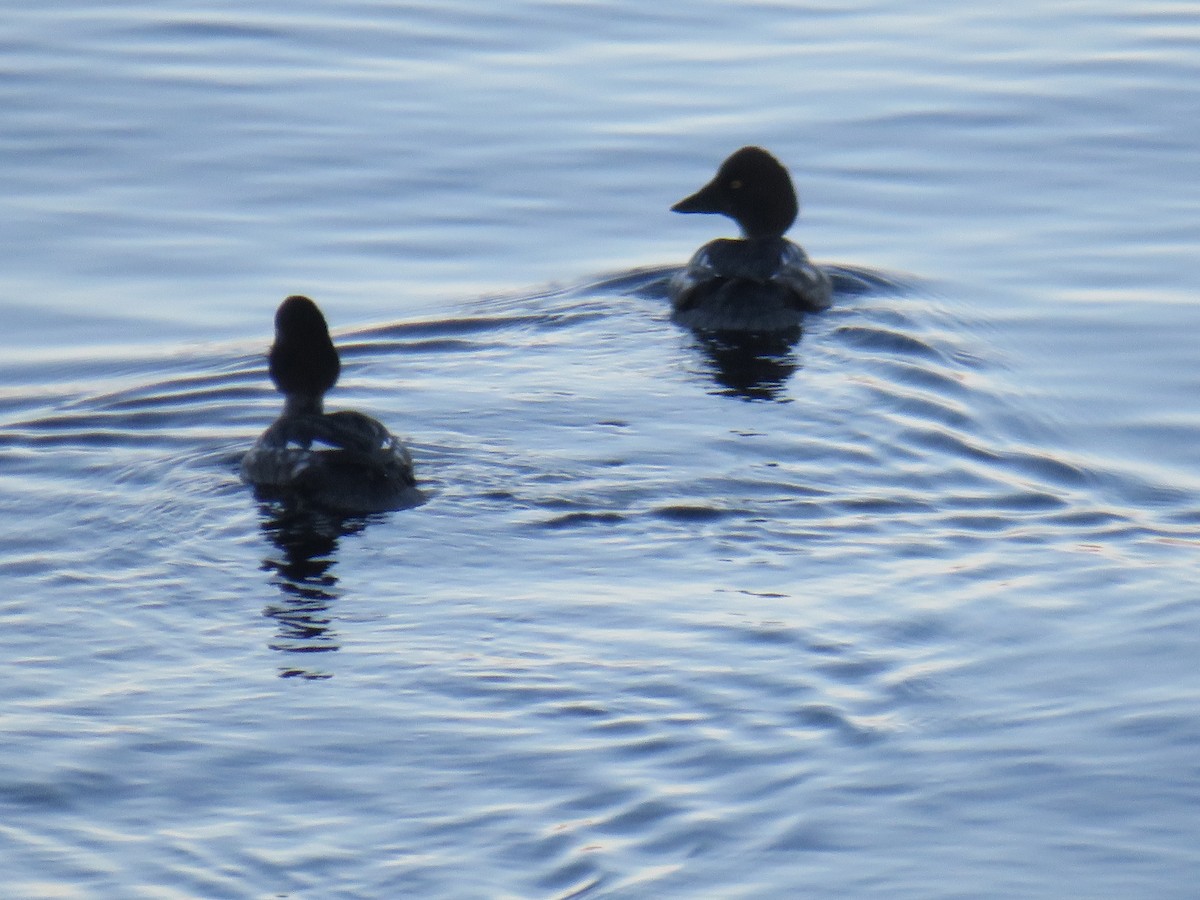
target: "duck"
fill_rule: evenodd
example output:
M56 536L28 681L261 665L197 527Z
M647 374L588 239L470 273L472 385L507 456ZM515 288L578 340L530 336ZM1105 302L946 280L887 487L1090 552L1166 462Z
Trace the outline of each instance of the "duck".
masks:
M692 256L686 267L671 277L668 287L675 322L701 331L773 331L798 328L805 314L829 308L833 292L828 274L810 261L803 249L783 236L796 220L799 206L792 180L785 166L762 147L746 146L733 153L722 163L713 179L699 190L670 207L673 212L723 214L739 224L741 239L716 239L704 245Z
M320 308L308 297L292 294L281 303L275 315L275 338L268 354L269 374L277 390L285 397L283 411L242 458L240 470L242 480L264 493L299 500L330 511L349 513L381 512L415 505L423 499L416 482L411 453L380 421L357 411L324 412L324 395L335 386L341 371L341 361Z

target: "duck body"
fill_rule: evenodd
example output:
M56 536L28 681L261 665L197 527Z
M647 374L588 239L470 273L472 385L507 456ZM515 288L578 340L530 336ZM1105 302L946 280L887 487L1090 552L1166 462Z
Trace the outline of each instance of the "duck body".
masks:
M737 221L743 236L739 239L717 239L703 246L670 282L668 289L677 323L701 330L768 331L797 327L805 314L829 308L833 291L827 274L809 260L803 249L783 236L795 219L800 207L788 171L768 152L756 147L745 147L728 157L710 183L671 208L680 213L718 213Z
M694 255L685 268L672 277L668 289L672 302L674 321L699 330L770 331L798 327L805 314L827 309L831 301L831 286L828 276L809 260L802 248L785 238L717 239L703 246Z
M264 492L297 499L339 512L377 512L415 505L424 499L417 487L410 453L381 422L355 411L323 412L323 394L334 386L340 372L340 360L330 338L325 320L315 303L305 297L293 296L284 301L276 315L276 338L269 354L271 379L286 398L283 412L245 455L240 466L243 480Z
M268 493L291 494L327 509L349 512L376 512L402 508L419 503L422 498L416 485L411 454L382 423L357 411L343 411L319 414L281 415L259 438L241 462L242 479Z

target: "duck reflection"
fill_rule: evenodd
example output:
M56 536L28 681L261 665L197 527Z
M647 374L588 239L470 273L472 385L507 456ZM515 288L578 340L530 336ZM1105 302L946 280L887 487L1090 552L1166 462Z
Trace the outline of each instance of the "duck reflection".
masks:
M368 516L350 516L331 513L300 504L260 498L261 529L279 552L263 559L262 570L273 573L272 582L280 591L280 601L267 604L263 613L277 622L277 635L269 645L271 649L290 654L315 654L337 651L340 647L337 633L332 624L331 605L339 596L334 569L339 538L362 531L370 520ZM280 669L280 677L329 678L331 674L297 662Z
M717 386L719 393L749 400L784 400L786 383L800 366L793 349L802 336L801 327L796 327L769 332L709 331L692 330L692 335L707 364L710 374Z

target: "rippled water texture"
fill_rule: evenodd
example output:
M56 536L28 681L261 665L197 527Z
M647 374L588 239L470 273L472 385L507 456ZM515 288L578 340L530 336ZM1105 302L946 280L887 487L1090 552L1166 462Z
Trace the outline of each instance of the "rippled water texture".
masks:
M0 217L0 560L6 696L0 745L0 892L16 897L1193 897L1200 870L1196 565L1200 512L1196 278L1200 9L1185 3L996 8L690 4L464 4L15 4L0 29L4 217ZM257 500L236 478L239 458L279 409L263 360L275 304L294 291L312 294L332 322L345 370L328 406L368 410L408 439L428 503L394 514L340 518ZM793 235L834 277L836 302L796 339L741 341L689 333L669 323L664 282L703 240L730 233L728 222L666 211L744 142L767 145L793 168L805 209Z

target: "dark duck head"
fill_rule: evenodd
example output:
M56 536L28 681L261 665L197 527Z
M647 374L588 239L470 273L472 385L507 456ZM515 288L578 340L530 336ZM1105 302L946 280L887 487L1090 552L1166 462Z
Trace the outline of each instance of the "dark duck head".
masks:
M723 162L714 178L697 192L675 204L671 211L683 213L714 213L728 216L738 223L745 238L780 238L795 221L799 207L792 181L785 167L768 152L758 147L748 146L736 151Z
M340 359L331 339L325 318L315 303L307 297L295 295L287 298L278 308L275 318L275 340L269 352L269 373L276 387L286 398L284 416L319 415L323 412L323 395L335 385L340 373Z

